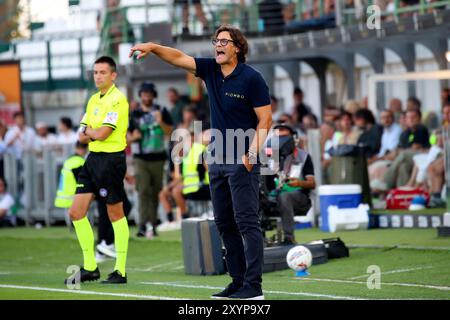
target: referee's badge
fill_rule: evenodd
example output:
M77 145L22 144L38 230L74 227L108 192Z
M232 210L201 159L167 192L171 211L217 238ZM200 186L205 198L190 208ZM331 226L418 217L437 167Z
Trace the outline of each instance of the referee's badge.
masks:
M102 188L99 192L101 197L106 197L108 193L108 191L106 189Z

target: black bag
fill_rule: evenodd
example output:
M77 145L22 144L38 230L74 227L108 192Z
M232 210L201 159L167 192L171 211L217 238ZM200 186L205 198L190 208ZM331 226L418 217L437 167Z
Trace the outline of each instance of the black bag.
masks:
M185 273L191 275L217 275L225 273L224 251L222 249L222 242L215 224L212 219L191 218L182 220L182 229L181 227L183 249L184 267Z
M263 273L281 270L289 269L286 260L287 253L288 253L290 249L298 245L288 245L284 246L280 246L268 247L264 248L264 260ZM327 251L323 243L309 244L298 244L304 246L310 250L312 255L312 265L317 265L327 263L328 261Z
M349 250L346 246L344 242L339 238L330 238L328 239L324 239L322 240L327 250L329 260L330 259L334 259L338 258L349 257Z

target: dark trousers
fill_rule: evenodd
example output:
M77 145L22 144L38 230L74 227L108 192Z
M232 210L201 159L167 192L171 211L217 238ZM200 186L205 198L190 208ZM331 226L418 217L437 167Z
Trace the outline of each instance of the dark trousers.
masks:
M311 207L311 202L308 196L307 196L302 192L298 190L296 191L286 192L282 192L278 197L278 203L282 224L284 235L285 237L295 241L295 234L294 236L295 227L295 223L294 216L297 215L303 216L307 214Z
M107 207L105 201L101 200L97 200L97 206L99 215L98 226L98 243L105 239L106 244L109 245L114 243L114 231L110 220L107 211ZM127 217L131 210L132 206L127 196L124 196L123 204L125 216Z
M211 164L209 167L210 185L215 222L226 249L225 258L229 273L234 282L251 286L257 289L261 288L263 264L263 237L261 227L261 217L259 213L259 179L260 169L259 165L254 166L250 173L243 164Z

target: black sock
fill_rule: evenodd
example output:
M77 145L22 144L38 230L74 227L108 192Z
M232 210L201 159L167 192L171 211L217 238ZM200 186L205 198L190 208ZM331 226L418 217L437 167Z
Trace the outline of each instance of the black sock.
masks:
M439 192L435 193L433 193L432 196L433 197L437 199L440 199L441 197L441 193Z
M167 214L167 218L169 222L173 222L174 221L174 217L173 212L168 212Z

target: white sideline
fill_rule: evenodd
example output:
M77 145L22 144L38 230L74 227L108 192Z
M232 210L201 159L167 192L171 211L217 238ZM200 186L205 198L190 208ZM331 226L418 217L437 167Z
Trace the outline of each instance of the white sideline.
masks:
M426 285L417 284L405 283L401 283L381 282L381 285L394 286L414 287L421 288L433 289L446 291L450 291L450 287L446 286ZM365 281L358 281L344 280L330 279L308 278L304 277L306 278L299 279L296 281L300 280L305 281L310 280L308 281L328 282L341 283L358 284L362 284L366 285L368 283Z
M26 286L8 285L0 284L0 288L13 289L25 290L42 291L53 292L68 293L85 295L104 296L108 296L128 298L148 299L157 300L191 300L187 299L175 297L167 297L161 296L143 295L135 294L115 293L103 292L80 290L61 289L41 287Z
M172 265L178 264L182 261L172 261L174 262L165 263L152 266L149 267L144 269L140 268L129 268L130 271L147 272L154 271L155 269L159 269L163 267L171 266Z
M385 272L381 272L380 275L384 275L391 274L407 272L420 270L429 269L433 268L433 266L423 266L425 267L410 268L393 270ZM358 276L350 278L348 279L353 280L360 279L369 277L370 275L371 274L366 274L364 275Z
M292 292L278 291L264 290L264 293L273 294L291 295L296 296L314 297L323 298L335 299L342 300L368 300L365 298L356 297L342 296L333 295L325 294L312 293L302 292ZM218 290L222 290L224 287L218 287L199 285L192 285L175 283L165 282L141 282L141 284L159 286L173 287L186 288L205 289Z

